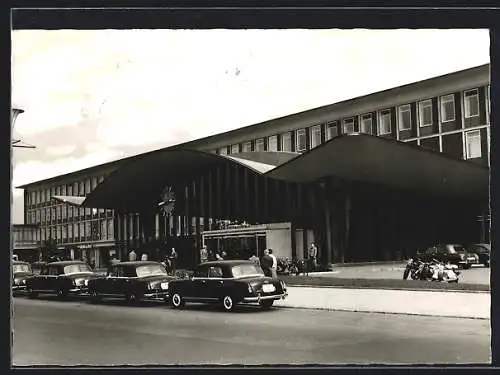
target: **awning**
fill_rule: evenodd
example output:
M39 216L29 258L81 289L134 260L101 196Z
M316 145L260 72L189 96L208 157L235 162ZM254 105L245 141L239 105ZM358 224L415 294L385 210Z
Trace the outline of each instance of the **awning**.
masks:
M52 196L52 198L58 201L69 204L69 205L78 206L82 206L82 205L86 199L86 197L78 196Z
M481 198L488 197L489 172L487 167L468 161L455 159L444 154L395 140L364 134L355 133L335 138L270 171L266 176L272 178L301 183L315 181L327 176L334 176L349 181L379 184L384 186L422 192L427 194L469 198Z

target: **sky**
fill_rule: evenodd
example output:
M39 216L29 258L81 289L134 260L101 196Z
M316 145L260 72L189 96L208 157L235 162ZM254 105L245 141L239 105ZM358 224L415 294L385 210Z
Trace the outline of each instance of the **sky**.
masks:
M489 62L489 30L369 30L365 29L343 30L336 29L320 30L283 30L31 30L12 31L12 106L26 111L15 120L13 137L35 145L36 149L15 148L13 152L13 223L23 223L23 193L17 186L155 149L161 148L401 85L484 64Z

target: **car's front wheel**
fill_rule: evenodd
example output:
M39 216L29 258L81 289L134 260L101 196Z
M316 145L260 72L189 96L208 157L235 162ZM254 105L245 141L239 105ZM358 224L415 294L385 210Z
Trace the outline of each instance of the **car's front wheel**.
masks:
M262 308L262 309L266 310L271 308L274 302L274 300L261 300L259 303Z
M90 293L90 302L93 303L97 303L101 301L101 297L96 290L92 290Z
M140 302L141 296L135 293L129 293L126 295L126 299L129 304L137 304Z
M173 308L178 309L184 306L184 302L181 295L177 292L173 294L170 300L170 303Z
M225 311L229 311L228 312L233 310L236 304L231 296L227 295L228 296L224 296L222 300L222 305Z
M65 289L61 288L56 291L56 293L58 298L61 299L65 299L67 296L67 291Z

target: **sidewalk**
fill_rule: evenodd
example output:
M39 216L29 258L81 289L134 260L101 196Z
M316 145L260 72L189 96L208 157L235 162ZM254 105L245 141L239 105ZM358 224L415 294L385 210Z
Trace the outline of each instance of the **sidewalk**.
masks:
M283 307L368 312L436 316L485 319L490 319L490 304L491 298L489 292L476 293L458 292L445 292L390 290L370 289L371 290L357 289L331 288L295 287L288 286L289 296L283 301L276 301L276 307Z

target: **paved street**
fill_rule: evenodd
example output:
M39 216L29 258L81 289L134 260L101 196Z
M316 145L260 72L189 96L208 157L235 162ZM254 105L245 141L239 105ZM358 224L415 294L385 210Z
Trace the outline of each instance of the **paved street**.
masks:
M116 364L239 364L370 363L488 363L490 359L490 320L484 320L409 316L403 315L358 313L276 308L269 311L262 311L257 308L242 307L233 313L225 313L216 308L203 305L191 305L179 312L157 303L145 303L137 307L128 306L117 300L95 305L82 301L60 302L51 297L37 300L14 298L14 334L13 361L15 365L50 364L74 365L79 364L111 365Z
M358 266L342 267L338 266L331 272L313 273L309 275L315 275L323 277L351 278L365 279L402 279L402 278L406 263L401 263L399 264L364 265ZM466 270L460 270L459 283L475 284L482 284L486 285L490 284L490 269L476 264L473 268Z

